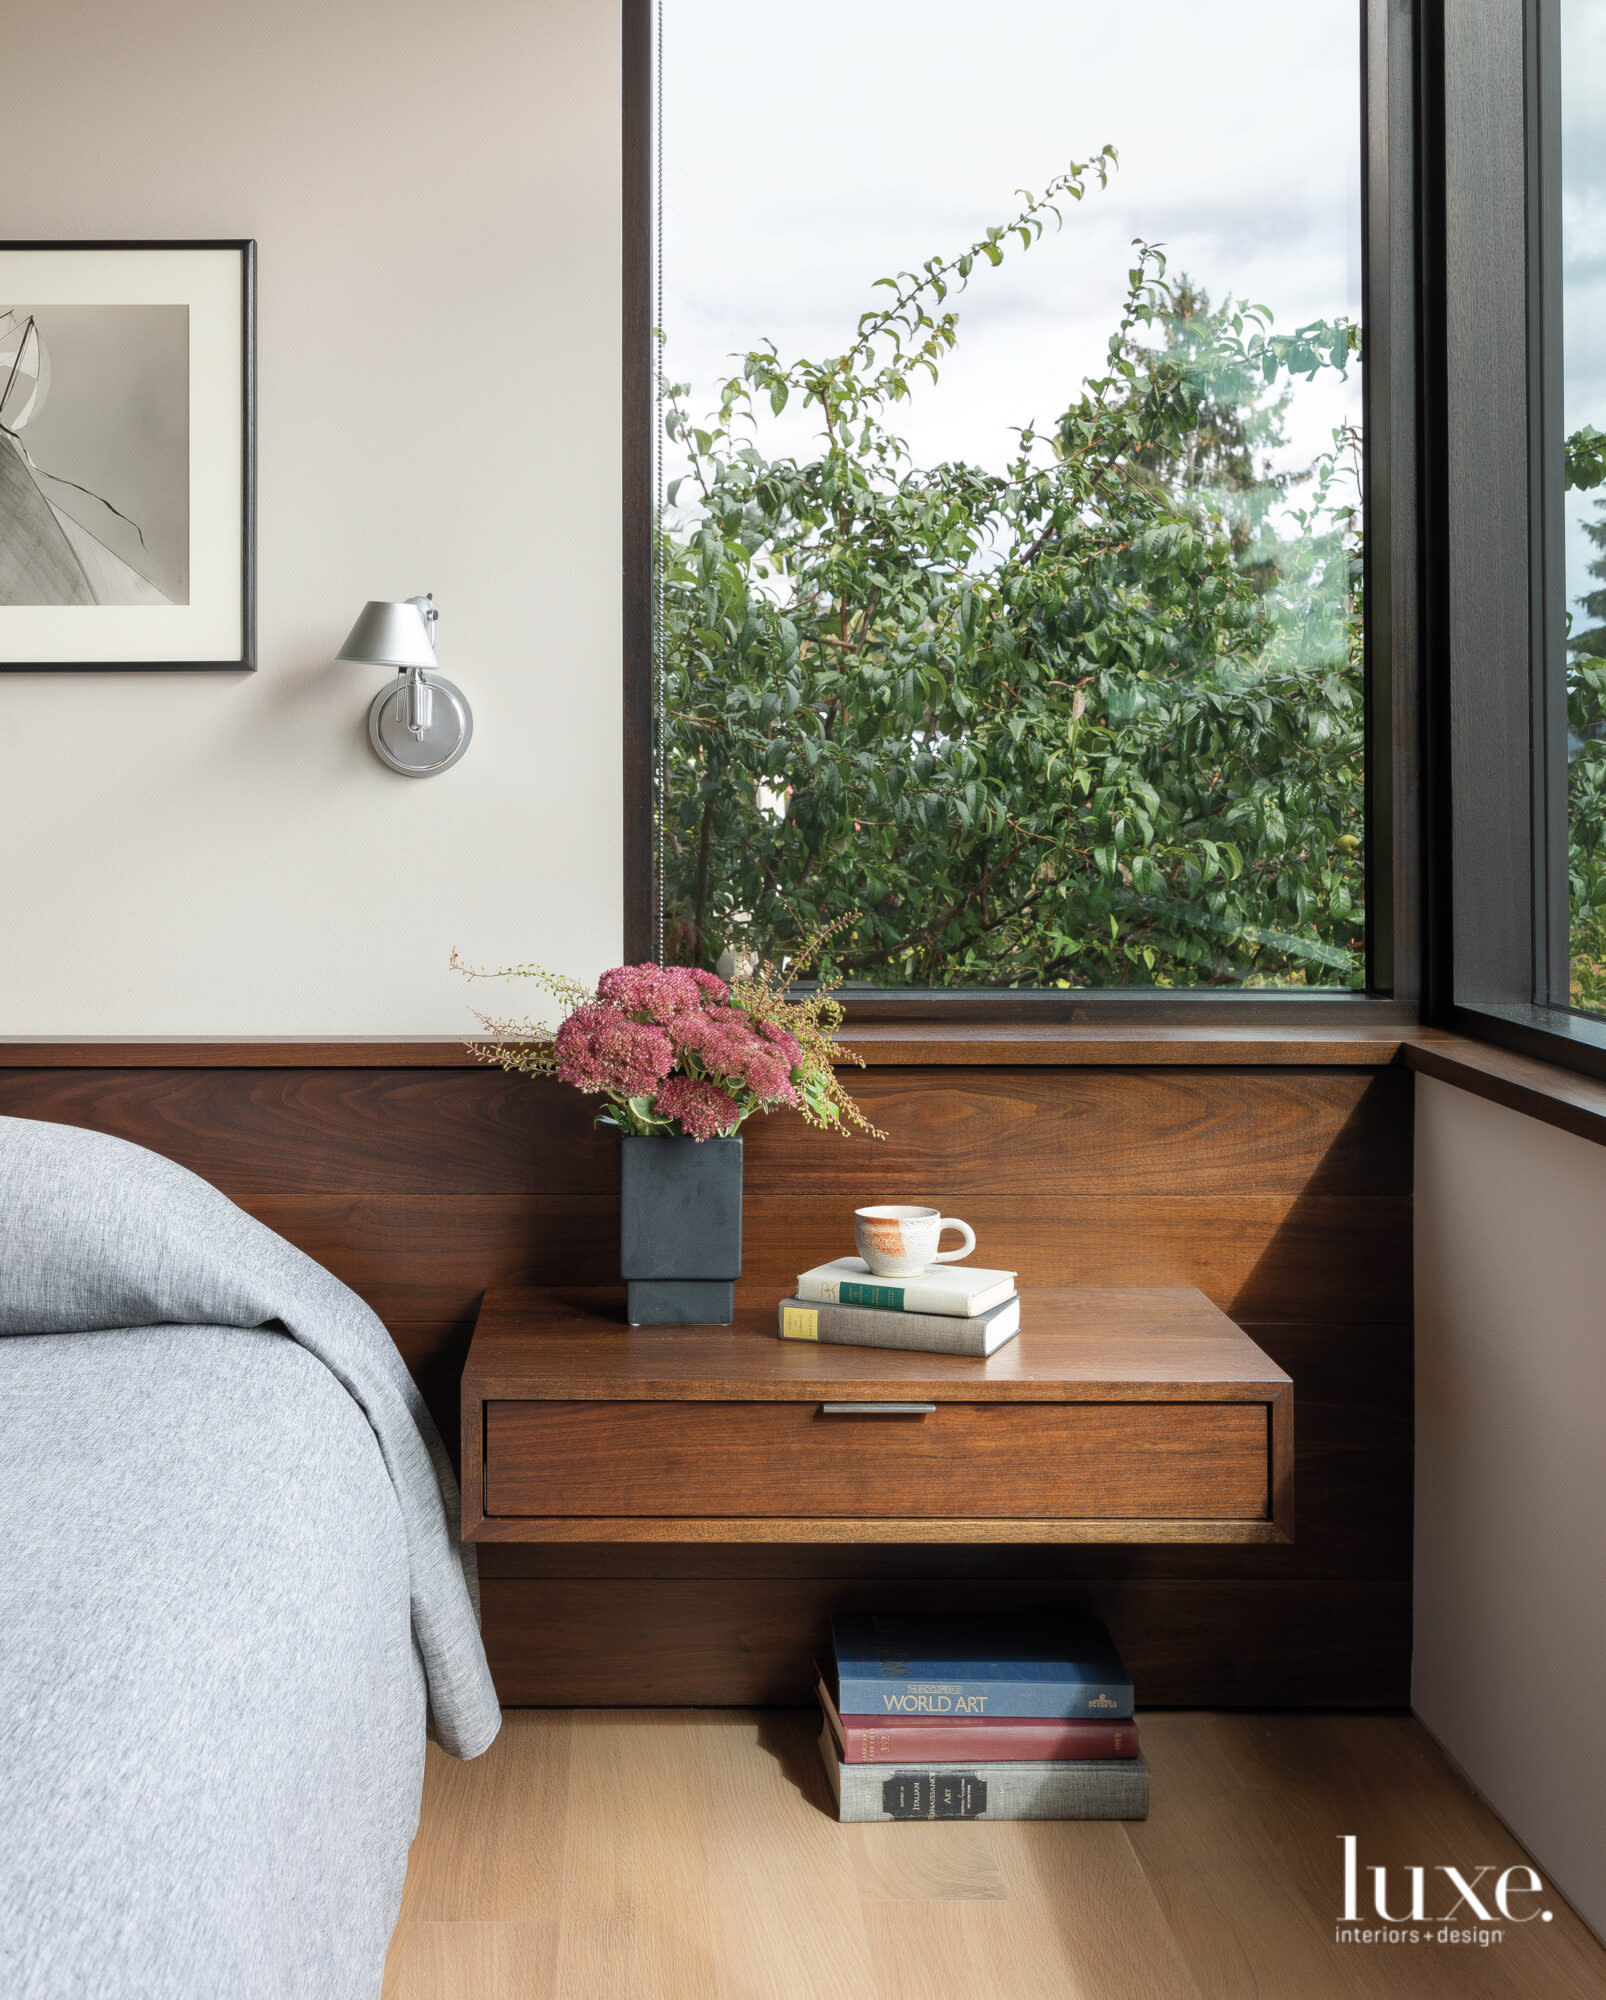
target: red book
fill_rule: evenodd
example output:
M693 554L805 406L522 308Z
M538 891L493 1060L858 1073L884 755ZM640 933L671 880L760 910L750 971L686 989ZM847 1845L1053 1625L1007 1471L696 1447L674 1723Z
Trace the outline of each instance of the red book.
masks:
M821 1676L817 1695L844 1764L1046 1761L1099 1761L1136 1758L1139 1754L1137 1724L1131 1720L948 1717L940 1716L839 1716L832 1694Z

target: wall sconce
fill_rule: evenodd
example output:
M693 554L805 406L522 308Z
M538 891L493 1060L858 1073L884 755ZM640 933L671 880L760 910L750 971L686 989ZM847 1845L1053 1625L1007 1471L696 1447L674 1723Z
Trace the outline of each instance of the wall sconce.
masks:
M470 743L473 727L472 711L459 689L435 670L434 627L439 615L431 593L401 602L369 601L336 657L342 661L389 666L398 669L398 681L378 693L369 710L368 729L373 750L388 767L404 775L421 778L443 772L460 760Z

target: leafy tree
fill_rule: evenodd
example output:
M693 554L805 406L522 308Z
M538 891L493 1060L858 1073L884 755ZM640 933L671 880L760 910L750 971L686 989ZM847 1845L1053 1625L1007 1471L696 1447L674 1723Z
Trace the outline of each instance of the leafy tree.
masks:
M1567 693L1569 736L1570 997L1573 1005L1594 1012L1606 1012L1606 506L1601 506L1596 521L1584 524L1584 533L1597 552L1586 573L1600 585L1579 598L1584 614L1595 622L1582 631L1568 633ZM1606 436L1587 425L1566 440L1566 486L1574 490L1591 490L1606 482Z
M890 279L840 355L784 362L770 343L745 354L704 425L688 420L684 385L670 392L668 433L691 467L669 496L686 514L659 539L666 718L663 823L669 956L695 964L788 958L812 929L852 909L859 917L838 942L836 971L878 984L1362 984L1363 726L1356 437L1342 432L1280 531L1271 518L1284 489L1254 459L1278 441L1291 382L1348 365L1358 330L1337 320L1278 335L1266 310L1167 280L1162 252L1140 243L1104 365L1048 428L1023 428L1002 473L957 463L917 468L888 418L921 379L934 382L958 335L953 295L1106 178L1115 155L1106 147L959 254ZM761 417L798 399L823 427L812 455L771 457L760 447Z
M1220 358L1213 352L1219 327L1208 294L1184 275L1177 280L1159 326L1162 336L1160 356L1145 341L1130 340L1125 351L1147 378L1156 363L1183 369L1204 393L1190 428L1156 438L1133 454L1133 472L1152 477L1181 501L1191 495L1207 495L1217 502L1239 564L1248 567L1259 589L1270 588L1278 573L1270 550L1251 553L1268 534L1269 512L1295 482L1294 475L1271 470L1271 452L1286 443L1285 420L1294 391L1286 384L1267 395L1260 379L1234 367L1226 381L1215 379Z

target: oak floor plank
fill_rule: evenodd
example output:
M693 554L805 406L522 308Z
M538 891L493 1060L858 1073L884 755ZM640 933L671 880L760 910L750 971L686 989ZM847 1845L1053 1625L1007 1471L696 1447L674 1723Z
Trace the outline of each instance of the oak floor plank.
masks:
M756 1716L730 1711L703 1711L687 1721L696 1736L709 1816L703 1837L709 1877L709 1911L718 1964L717 2000L811 2000L840 1995L843 2000L874 2000L874 1977L851 1858L834 1818L828 1815L825 1779L811 1741L812 1718L791 1712Z
M1183 1951L1202 2000L1282 2000L1295 1992L1304 2000L1352 2000L1365 1989L1357 1985L1348 1963L1333 1947L1332 1933L1302 1896L1289 1894L1288 1863L1265 1826L1246 1805L1244 1780L1233 1759L1226 1717L1217 1714L1161 1713L1142 1718L1142 1745L1154 1772L1150 1819L1127 1827L1128 1838Z
M990 1826L940 1823L908 1825L881 1824L852 1826L842 1829L853 1863L859 1894L866 1902L946 1902L1007 1900L1008 1893L999 1870Z
M381 2000L491 2000L491 1996L518 1996L518 2000L547 2000L552 1991L557 1939L556 1925L536 1922L436 1921L408 1922L399 1923L388 1959Z
M1021 1822L994 1827L994 1839L1013 1907L1039 1910L1056 1937L1060 1959L1072 1972L1075 1992L1100 2000L1199 2000L1200 1990L1185 1952L1129 1840L1136 1823Z
M1076 1982L1059 1956L1053 1931L1039 1911L1019 1911L1010 1903L881 1901L864 1905L876 1976L871 2000L1095 2000L1095 1992Z
M1004 1899L866 1902L866 1913L878 1975L877 2000L1022 2000L1197 2000L1198 1991L1119 1825L997 1824L987 1829L1004 1887ZM873 1827L858 1832L914 1834L918 1827Z
M1408 1865L1505 1866L1530 1860L1410 1716L1149 1712L1140 1722L1154 1780L1147 1823L838 1826L818 1763L811 1712L708 1710L508 1711L503 1736L484 1758L460 1767L434 1749L382 2000L951 2000L1606 2000L1606 1953L1548 1883L1541 1901L1553 1920L1504 1926L1500 1944L1341 1944L1341 1833L1358 1836L1362 1866L1386 1865L1397 1897Z
M667 1996L707 1996L720 1992L706 1838L712 1814L695 1719L677 1711L575 1711L571 1718L569 1787L562 1852L556 2000L667 2000Z
M402 1908L402 1922L502 1922L531 1919L555 1924L569 1781L571 1710L508 1710L499 1737L481 1759L462 1764L431 1745L427 1757L420 1835L412 1850Z

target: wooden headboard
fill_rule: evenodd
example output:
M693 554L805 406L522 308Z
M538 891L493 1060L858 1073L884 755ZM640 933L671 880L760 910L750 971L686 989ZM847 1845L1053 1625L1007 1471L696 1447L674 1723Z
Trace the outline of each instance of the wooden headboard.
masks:
M779 1117L747 1126L744 1287L778 1296L802 1267L843 1250L850 1207L866 1199L930 1198L975 1224L987 1262L1019 1268L1022 1283L1198 1284L1295 1379L1299 1539L1291 1548L499 1549L484 1553L486 1638L507 1699L555 1702L803 1700L808 1655L833 1604L1050 1598L1092 1603L1111 1620L1149 1705L1405 1706L1409 1687L1411 1519L1411 1084L1393 1044L1360 1039L963 1039L930 1046L884 1029L854 1038L873 1061L851 1084L888 1143L845 1142ZM0 1113L85 1125L148 1145L198 1172L351 1284L384 1318L454 1446L457 1379L480 1295L488 1286L610 1281L616 1273L617 1154L573 1092L485 1069L454 1044L16 1044L0 1045Z

